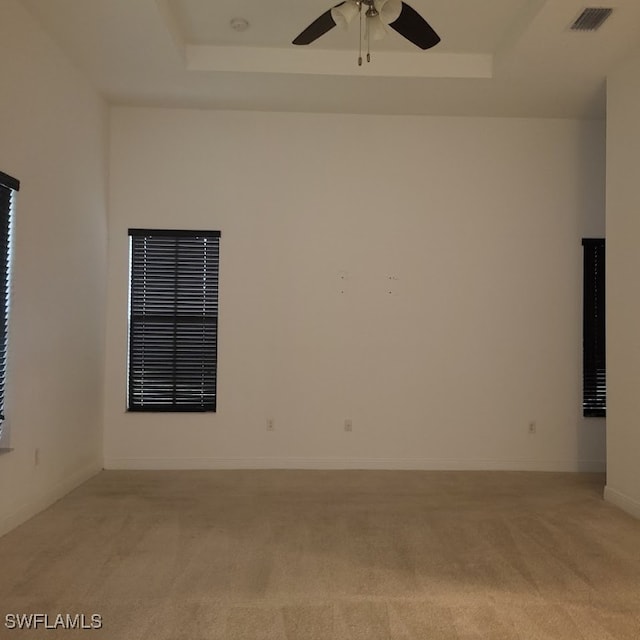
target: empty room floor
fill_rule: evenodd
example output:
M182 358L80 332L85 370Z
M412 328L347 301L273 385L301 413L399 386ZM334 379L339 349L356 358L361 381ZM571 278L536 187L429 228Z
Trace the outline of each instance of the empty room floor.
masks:
M473 640L637 640L640 636L640 522L602 501L603 475L505 472L332 471L189 471L155 472L104 471L37 516L0 539L0 638L82 637L115 640L285 639L321 640ZM8 629L11 615L45 613L51 626L57 614L99 614L102 629L65 631Z

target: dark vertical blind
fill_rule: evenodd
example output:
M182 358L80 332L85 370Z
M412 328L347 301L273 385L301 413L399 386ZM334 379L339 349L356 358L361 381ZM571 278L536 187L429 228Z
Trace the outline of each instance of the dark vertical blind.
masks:
M605 300L605 239L583 239L583 257L584 261L583 276L583 416L606 416L606 381Z
M132 411L216 411L219 261L219 231L186 231L130 229L131 244L128 407Z
M19 181L4 173L0 172L0 433L1 425L5 418L5 395L7 364L7 348L10 283L10 259L11 241L12 203L14 192L19 190Z

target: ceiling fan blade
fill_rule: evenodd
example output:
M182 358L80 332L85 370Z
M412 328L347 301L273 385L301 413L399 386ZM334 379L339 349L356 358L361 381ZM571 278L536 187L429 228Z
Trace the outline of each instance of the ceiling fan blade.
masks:
M328 10L319 17L298 35L293 41L293 45L308 45L323 35L336 26L330 10ZM334 8L346 3L342 2L334 6Z
M401 35L417 46L422 49L428 49L438 44L441 40L439 36L420 14L407 4L402 1L402 10L398 19L388 25Z

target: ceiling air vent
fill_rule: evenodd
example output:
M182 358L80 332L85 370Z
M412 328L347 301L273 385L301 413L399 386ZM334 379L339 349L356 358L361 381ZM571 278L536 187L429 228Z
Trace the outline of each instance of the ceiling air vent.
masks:
M597 31L613 12L613 8L592 7L594 8L586 8L571 25L570 29L576 31Z

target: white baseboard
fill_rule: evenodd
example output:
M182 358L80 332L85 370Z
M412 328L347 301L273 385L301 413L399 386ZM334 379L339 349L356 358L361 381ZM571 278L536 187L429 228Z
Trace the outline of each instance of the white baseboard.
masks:
M608 502L620 508L636 518L640 519L640 501L639 501L608 486L606 486L604 490L604 499Z
M71 491L101 471L103 466L99 463L94 463L70 476L53 486L48 488L45 492L19 507L16 511L0 519L0 536L4 535L50 506Z
M565 472L603 472L607 466L604 460L586 461L567 460L547 461L515 460L472 460L399 458L287 458L256 457L252 458L105 458L105 469L116 470L204 470L227 469L307 469L334 470L347 469L378 470L443 470L464 471L487 470Z

